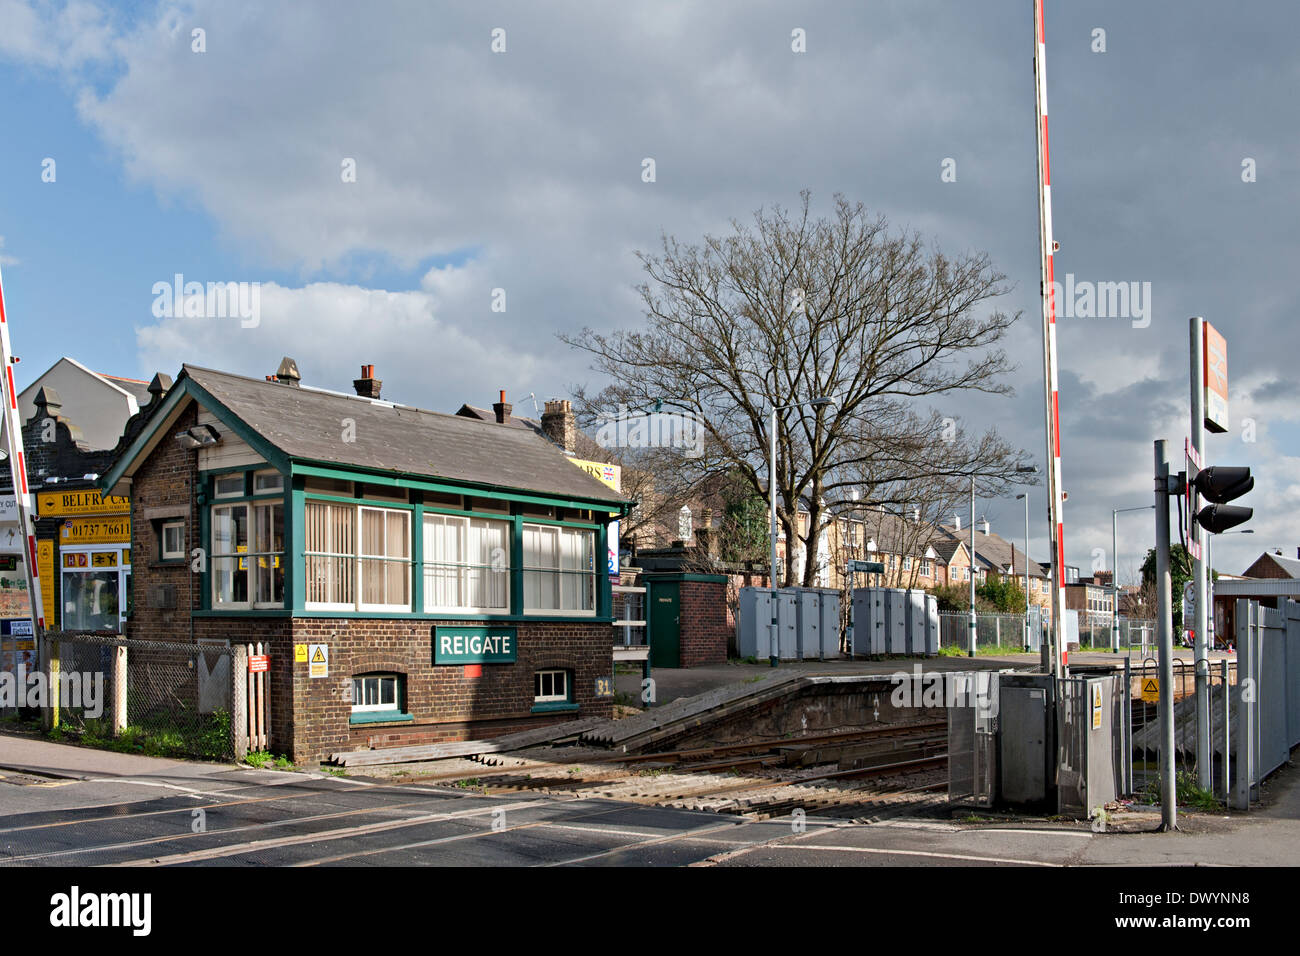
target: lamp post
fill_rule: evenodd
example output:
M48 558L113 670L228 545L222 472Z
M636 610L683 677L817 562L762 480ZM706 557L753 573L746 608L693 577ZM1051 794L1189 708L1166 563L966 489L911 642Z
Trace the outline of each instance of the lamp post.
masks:
M1117 653L1119 639L1118 606L1117 557L1117 517L1119 513L1154 510L1155 505L1120 509L1112 509L1112 557L1111 580L1112 606L1111 653Z
M1216 535L1207 533L1205 539L1207 586L1207 648L1212 652L1217 635L1215 620L1213 596L1214 586L1212 555L1212 542ZM1233 531L1225 531L1218 534L1255 534L1254 529L1240 529Z
M1024 552L1025 600L1025 612L1022 630L1023 646L1027 651L1031 646L1030 635L1030 582L1028 550L1029 546L1029 496L1027 492L1016 495L1016 500L1025 499L1025 548ZM1013 573L1014 571L1014 551L1013 553Z
M832 404L832 399L828 397L820 397L807 401L772 407L769 440L770 444L769 475L770 519L770 569L772 593L772 603L770 633L770 666L774 668L778 666L779 658L779 629L778 622L779 598L777 590L777 555L776 500L776 445L777 411L806 406L820 407ZM790 541L787 544L787 549L794 543Z

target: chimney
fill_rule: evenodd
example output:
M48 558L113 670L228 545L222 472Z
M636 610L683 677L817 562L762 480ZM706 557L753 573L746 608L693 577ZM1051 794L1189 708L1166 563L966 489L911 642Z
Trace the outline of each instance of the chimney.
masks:
M577 432L576 419L572 410L570 400L546 400L541 421L544 434L568 454L575 454Z
M152 402L166 395L173 383L171 376L161 373L156 373L149 385L147 390L151 397Z
M695 537L698 549L710 557L716 557L718 552L718 543L713 533L713 509L705 508L702 513L701 520L701 526L695 530Z
M275 374L276 379L279 383L290 385L296 387L300 384L301 377L295 360L290 357L284 356Z
M373 399L380 399L382 381L374 378L374 365L362 365L361 370L361 377L353 382L354 390L358 396Z
M961 530L961 518L960 513L954 512L953 519L954 517L954 528L957 532Z
M62 407L62 401L57 391L50 386L42 386L35 397L34 402L38 415L42 417L57 418Z
M986 517L981 517L982 533L987 536L991 534L990 523Z
M495 415L495 419L498 424L504 424L511 418L512 405L505 402L505 390L500 390L499 394L500 398L499 402L493 404L493 410Z

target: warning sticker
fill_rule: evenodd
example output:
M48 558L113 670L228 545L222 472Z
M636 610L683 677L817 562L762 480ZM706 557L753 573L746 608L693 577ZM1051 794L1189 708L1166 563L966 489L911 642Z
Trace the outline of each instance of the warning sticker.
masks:
M1159 680L1155 678L1146 678L1142 680L1141 693L1141 699L1145 702L1154 703L1159 701Z
M328 678L328 646L324 644L310 644L309 649L309 678Z
M1092 716L1091 729L1095 730L1101 728L1102 724L1102 716L1103 696L1101 684L1094 684L1091 686L1092 704Z
M294 658L295 662L303 663L308 662L308 646L305 644L294 644Z

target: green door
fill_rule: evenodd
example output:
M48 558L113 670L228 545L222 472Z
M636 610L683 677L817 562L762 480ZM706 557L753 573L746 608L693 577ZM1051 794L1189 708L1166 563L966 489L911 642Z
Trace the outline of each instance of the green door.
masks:
M650 617L649 622L652 666L656 668L676 668L680 666L680 600L679 583L675 581L649 582L648 590Z

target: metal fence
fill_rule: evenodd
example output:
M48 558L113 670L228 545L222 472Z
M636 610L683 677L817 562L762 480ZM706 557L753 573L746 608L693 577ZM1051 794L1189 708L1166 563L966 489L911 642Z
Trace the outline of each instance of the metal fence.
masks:
M184 756L220 760L237 756L236 736L232 712L232 649L223 643L198 644L129 640L110 635L52 631L44 637L43 673L48 691L44 707L49 727L81 737L85 742L155 756Z
M1027 639L1030 646L1036 649L1041 636L1033 633L1034 628L1044 629L1048 625L1041 615L1030 615L1030 630L1026 631L1024 614L977 612L977 649L1005 649L1008 653L1022 650ZM1139 653L1155 652L1154 621L1120 618L1118 647L1122 650L1132 650ZM969 640L969 612L940 611L940 648L967 649ZM1080 623L1077 629L1077 639L1081 649L1110 650L1112 636L1110 625ZM1071 627L1070 640L1076 639Z

